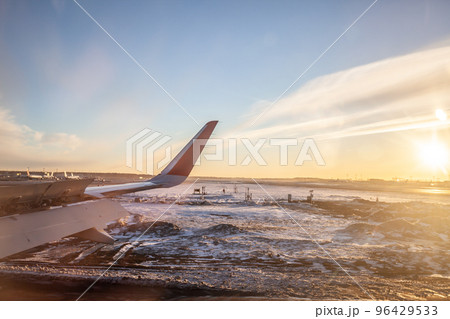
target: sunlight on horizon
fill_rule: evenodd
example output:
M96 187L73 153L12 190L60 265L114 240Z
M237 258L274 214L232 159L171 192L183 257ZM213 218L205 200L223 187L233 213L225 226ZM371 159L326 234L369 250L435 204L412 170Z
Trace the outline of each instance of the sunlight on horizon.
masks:
M445 168L448 163L448 158L449 154L446 146L438 141L433 141L430 143L425 144L420 147L420 154L423 161L427 166L433 169L439 169L445 174L447 173Z
M447 115L445 111L441 109L437 109L435 112L436 118L441 121L446 121L447 119Z

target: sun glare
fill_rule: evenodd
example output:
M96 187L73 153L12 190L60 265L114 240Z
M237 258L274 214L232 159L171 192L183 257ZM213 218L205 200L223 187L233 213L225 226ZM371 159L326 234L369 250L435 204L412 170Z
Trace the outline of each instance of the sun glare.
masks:
M433 168L444 168L448 162L448 158L449 154L447 149L444 145L437 142L433 142L422 146L421 151L420 149L422 159L425 164Z
M445 111L441 109L437 109L435 112L435 115L438 120L442 121L446 121L447 119L447 115Z

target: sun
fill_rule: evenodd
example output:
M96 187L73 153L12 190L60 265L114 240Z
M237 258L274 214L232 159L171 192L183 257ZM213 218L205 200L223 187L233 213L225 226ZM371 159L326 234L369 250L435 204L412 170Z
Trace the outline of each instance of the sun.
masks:
M445 111L441 109L437 109L435 112L435 115L438 120L442 121L446 121L447 119L447 115Z
M447 165L448 161L449 155L448 151L445 145L435 141L428 144L422 145L420 152L421 157L424 163L428 166L432 168L443 168Z

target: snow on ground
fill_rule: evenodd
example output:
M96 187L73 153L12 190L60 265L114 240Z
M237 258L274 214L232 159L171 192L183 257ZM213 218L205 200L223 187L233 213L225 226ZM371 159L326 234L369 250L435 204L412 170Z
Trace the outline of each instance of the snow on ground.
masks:
M169 189L159 189L123 196L117 200L132 214L122 220L109 224L107 231L116 239L115 245L103 245L73 238L66 238L15 256L0 264L0 271L14 272L39 266L38 272L45 268L48 273L95 277L111 264L116 264L104 277L133 278L137 280L160 280L177 284L237 290L274 298L300 297L313 298L369 298L369 293L384 299L388 297L402 299L401 294L416 294L418 299L436 295L449 299L448 281L450 260L449 247L449 204L411 201L410 195L377 193L364 191L334 190L323 188L314 191L314 200L312 204L304 202L287 203L287 194L292 194L295 201L309 194L309 189L285 186L263 185L264 190L254 184L238 184L236 194L234 184L209 182L198 184L183 195L189 185L185 184ZM427 293L422 285L431 278L442 281ZM193 188L206 186L206 195L192 195ZM253 201L244 201L247 186L252 194ZM371 292L367 293L356 285L355 277ZM399 290L397 295L388 295L394 289ZM421 289L407 289L421 284ZM315 290L323 292L314 296Z

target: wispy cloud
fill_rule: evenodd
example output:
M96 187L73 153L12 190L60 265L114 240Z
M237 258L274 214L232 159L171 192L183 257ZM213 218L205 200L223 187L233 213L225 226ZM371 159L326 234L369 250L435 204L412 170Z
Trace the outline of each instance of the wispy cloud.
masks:
M447 127L450 121L438 121L433 115L436 108L448 109L450 105L450 46L413 53L365 65L318 78L307 83L295 92L280 101L258 120L258 127L251 127L252 120L265 108L271 105L269 101L258 101L241 124L229 133L229 135L250 137L285 136L311 136L320 139L332 139L434 127Z

